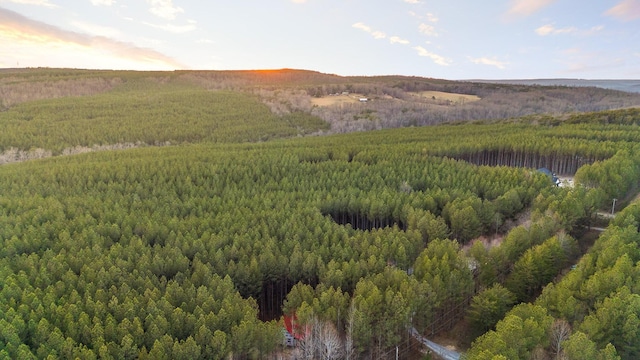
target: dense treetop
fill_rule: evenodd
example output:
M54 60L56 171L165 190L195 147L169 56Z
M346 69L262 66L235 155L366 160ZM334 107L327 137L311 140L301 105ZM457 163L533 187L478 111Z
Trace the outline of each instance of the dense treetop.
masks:
M148 145L140 148L61 156L0 166L0 332L0 358L120 358L179 359L268 358L281 344L280 315L295 313L301 324L312 324L323 341L302 343L309 359L325 350L331 333L338 335L337 353L349 358L394 356L396 347L409 344L408 325L428 334L462 317L469 302L469 320L479 336L468 354L472 358L527 358L534 353L562 352L570 356L585 345L597 356L635 357L637 307L637 205L624 211L573 271L554 287L546 285L578 258L580 232L614 196L622 203L637 190L640 167L638 109L555 117L550 116L308 137L297 136L328 129L326 124L311 112L292 110L276 114L258 91L204 90L229 73L145 74L60 71L2 75L4 89L51 77L74 83L100 77L109 88L79 97L46 98L13 104L0 114L2 150L40 148L58 155L70 148L132 143ZM230 77L251 83L271 76L288 85L330 79L343 83L344 78L314 73L288 71L267 73L246 72ZM576 188L556 188L545 174L535 170L539 165L576 176ZM555 345L549 338L562 319L573 331ZM493 234L503 235L502 245L488 248L475 239ZM426 87L424 80L392 78L408 87ZM530 210L530 222L517 226L525 210Z

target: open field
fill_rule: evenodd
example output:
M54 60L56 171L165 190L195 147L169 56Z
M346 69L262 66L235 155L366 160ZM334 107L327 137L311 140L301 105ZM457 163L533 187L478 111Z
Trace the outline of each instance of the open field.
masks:
M481 100L480 96L457 93L451 93L439 91L421 91L423 92L409 93L409 95L421 98L435 101L439 104L445 103L452 105L460 105ZM366 95L353 93L344 94L340 93L338 94L332 94L320 97L315 97L311 99L311 103L314 105L323 107L344 104L356 104L361 102L360 99L364 99L371 100ZM390 100L394 98L388 95L382 97L383 100Z
M462 94L442 92L440 91L424 91L418 93L419 96L430 99L438 101L444 101L449 102L453 104L463 104L467 103L481 100L480 96L474 95Z
M355 104L360 103L360 99L368 97L360 94L350 94L334 94L321 97L317 98L312 98L311 101L312 104L318 106L330 106L342 104Z

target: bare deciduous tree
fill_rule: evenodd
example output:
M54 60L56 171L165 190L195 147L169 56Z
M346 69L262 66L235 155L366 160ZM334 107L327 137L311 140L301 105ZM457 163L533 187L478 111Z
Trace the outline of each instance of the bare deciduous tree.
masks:
M338 332L333 324L329 322L322 322L321 325L320 337L319 342L321 353L321 359L326 360L334 360L341 359L343 354L343 347L342 340Z
M345 360L350 360L355 359L355 349L353 339L353 332L355 320L355 310L356 312L355 305L352 299L347 317L346 331L345 340L345 345L344 349L345 353L344 355Z
M570 325L566 320L562 319L556 319L553 324L551 330L550 335L551 349L555 355L556 360L564 358L563 354L562 343L570 337L571 333L571 329Z
M320 320L314 316L306 326L305 337L298 342L297 358L302 359L314 360L318 359L327 360L336 360L343 359L344 349L341 337L335 327L332 323Z

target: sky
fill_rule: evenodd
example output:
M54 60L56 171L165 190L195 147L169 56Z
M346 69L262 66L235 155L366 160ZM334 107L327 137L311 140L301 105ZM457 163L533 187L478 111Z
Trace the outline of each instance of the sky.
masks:
M53 67L96 69L163 70L239 70L295 68L341 75L403 75L450 79L529 79L552 78L607 79L640 79L640 0L252 0L0 0L0 68Z

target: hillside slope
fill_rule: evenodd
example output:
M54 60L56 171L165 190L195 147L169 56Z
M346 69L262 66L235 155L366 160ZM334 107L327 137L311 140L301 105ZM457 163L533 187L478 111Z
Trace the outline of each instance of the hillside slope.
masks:
M5 69L0 72L0 105L6 109L22 103L37 100L98 94L118 88L129 83L145 83L152 88L164 84L181 84L209 90L224 90L254 95L276 115L295 114L309 114L320 118L330 124L329 132L334 133L412 126L432 125L444 122L511 118L534 114L554 115L605 110L640 106L640 94L590 87L576 87L478 83L403 76L347 77L302 70L212 71L141 72L56 69L27 69L17 70ZM316 107L313 100L330 97L337 94L367 99L367 102L339 103ZM421 96L429 91L449 96ZM474 98L480 101L456 101L464 98Z

